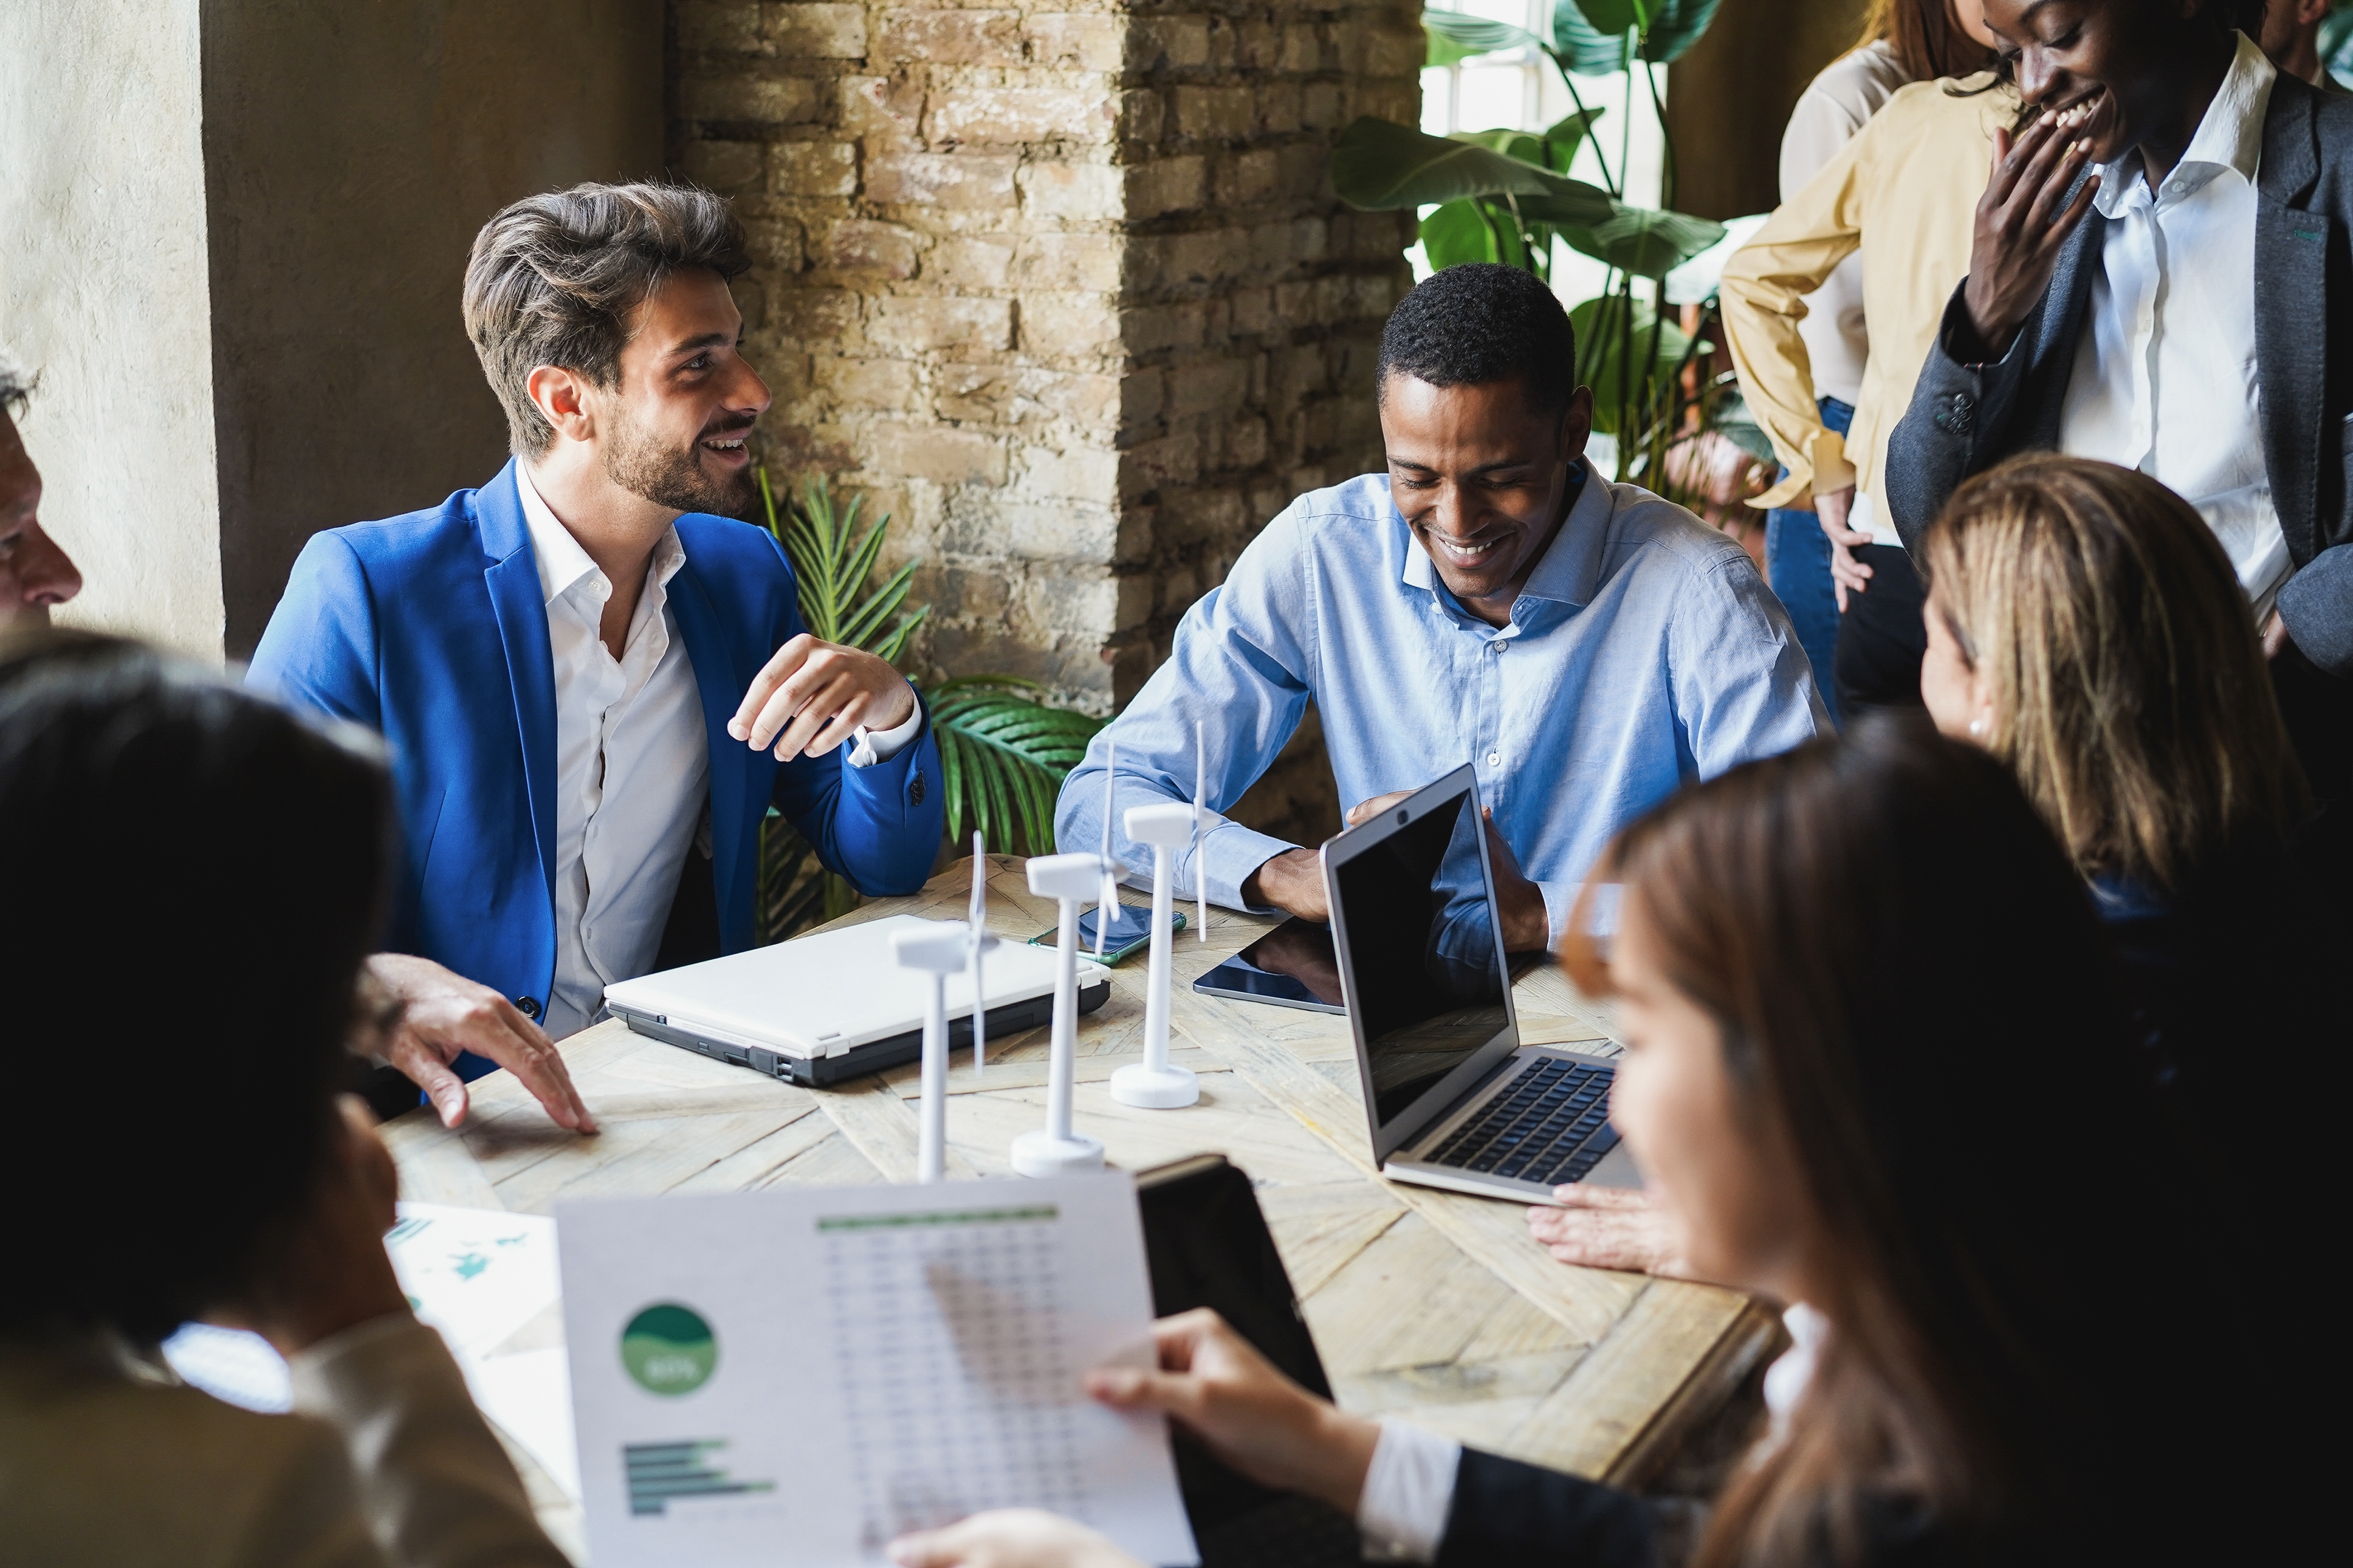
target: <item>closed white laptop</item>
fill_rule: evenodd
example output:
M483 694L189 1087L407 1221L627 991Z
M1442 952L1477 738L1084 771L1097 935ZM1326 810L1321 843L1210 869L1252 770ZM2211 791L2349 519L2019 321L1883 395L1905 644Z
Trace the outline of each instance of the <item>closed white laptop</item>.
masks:
M607 1007L636 1032L797 1084L822 1086L896 1065L918 1056L929 980L899 965L892 948L892 934L925 921L902 914L812 935L614 984L606 993ZM982 960L990 1038L1050 1024L1056 956L1053 948L1003 942ZM949 976L946 990L952 1047L969 1044L973 991L969 974ZM1109 997L1109 971L1082 960L1079 966L1079 1010L1091 1011Z

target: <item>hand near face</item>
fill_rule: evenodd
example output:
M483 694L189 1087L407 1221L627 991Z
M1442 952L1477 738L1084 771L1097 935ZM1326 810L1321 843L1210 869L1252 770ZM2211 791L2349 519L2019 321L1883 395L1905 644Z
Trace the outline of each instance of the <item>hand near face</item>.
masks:
M1211 1310L1202 1309L1162 1320L1154 1327L1159 1371L1101 1368L1087 1376L1088 1393L1115 1410L1156 1410L1175 1419L1201 1439L1224 1462L1267 1487L1303 1493L1354 1517L1379 1433L1377 1422L1346 1415L1292 1382Z
M1641 1190L1572 1184L1555 1188L1554 1205L1532 1206L1527 1215L1531 1236L1559 1262L1582 1267L1683 1278L1692 1277L1677 1252L1671 1225L1651 1196Z
M425 1090L447 1127L461 1124L469 1108L468 1089L450 1067L461 1052L470 1051L513 1073L559 1125L582 1132L596 1132L596 1123L570 1079L565 1060L552 1039L507 998L426 958L381 952L368 960L367 973L400 1007L399 1016L380 1047L384 1058Z
M976 1514L944 1529L906 1534L888 1543L887 1555L902 1568L1144 1568L1099 1532L1059 1516L1035 1509L1006 1509Z
M1993 172L1977 207L1969 275L1964 285L1963 302L1989 362L2005 354L2021 325L2047 292L2061 248L2090 209L2100 181L2094 174L2070 202L2067 193L2088 154L2086 140L2076 135L2084 110L2073 109L2045 113L2013 140L2007 131L1996 132Z
M727 731L755 750L773 748L779 762L798 755L818 756L837 749L860 727L887 731L907 721L916 699L903 676L875 655L801 634L784 644L755 676Z

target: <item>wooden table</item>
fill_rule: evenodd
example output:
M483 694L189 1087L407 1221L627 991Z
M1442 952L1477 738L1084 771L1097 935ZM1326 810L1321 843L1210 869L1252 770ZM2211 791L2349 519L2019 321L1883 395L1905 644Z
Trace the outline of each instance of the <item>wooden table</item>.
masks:
M1079 1024L1076 1120L1121 1167L1140 1169L1201 1152L1223 1152L1250 1174L1342 1405L1366 1414L1399 1414L1489 1449L1623 1484L1639 1484L1736 1387L1778 1336L1776 1318L1736 1292L1557 1264L1529 1240L1521 1205L1388 1182L1374 1173L1353 1047L1342 1018L1199 996L1189 983L1271 922L1213 909L1206 944L1187 931L1176 946L1173 1058L1203 1076L1200 1104L1177 1111L1130 1110L1111 1100L1104 1079L1140 1053L1145 963L1140 953L1114 971L1112 999ZM843 1184L913 1180L917 1149L917 1068L912 1065L832 1090L802 1089L644 1037L609 1021L564 1042L570 1070L605 1130L585 1140L556 1128L506 1073L478 1081L468 1122L451 1132L421 1110L385 1126L409 1199L545 1214L560 1197L745 1191L782 1183ZM994 1041L981 1079L961 1056L952 1071L947 1131L950 1177L1008 1176L1010 1141L1044 1122L1046 1031ZM1515 987L1523 1039L1612 1055L1607 1019L1546 964ZM1030 895L1019 859L990 858L990 927L1019 942L1054 924L1054 905ZM905 912L961 919L970 883L963 862L912 898L871 901L838 925ZM515 1448L551 1533L579 1557L577 1508ZM561 1342L561 1320L552 1311L504 1348Z

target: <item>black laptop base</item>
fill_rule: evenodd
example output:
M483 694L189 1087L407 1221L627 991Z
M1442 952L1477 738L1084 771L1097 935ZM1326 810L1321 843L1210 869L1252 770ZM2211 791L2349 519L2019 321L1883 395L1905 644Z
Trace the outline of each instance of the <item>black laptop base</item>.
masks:
M616 1008L612 1010L633 1032L802 1087L828 1087L917 1059L923 1047L921 1028L858 1047L839 1056L807 1058L710 1040L658 1017ZM1051 1022L1052 993L987 1010L986 1036L992 1039L1048 1026ZM1111 984L1107 978L1077 989L1078 1009L1082 1015L1096 1010L1109 998ZM949 1019L949 1043L952 1050L970 1046L970 1016L965 1013Z

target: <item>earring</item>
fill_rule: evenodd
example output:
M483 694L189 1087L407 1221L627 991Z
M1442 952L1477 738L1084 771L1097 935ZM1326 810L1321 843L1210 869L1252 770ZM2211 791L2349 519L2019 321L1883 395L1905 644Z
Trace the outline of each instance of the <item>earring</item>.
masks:
M1967 728L1970 737L1981 739L1984 735L1988 727L1987 719L1981 715L1971 720Z

